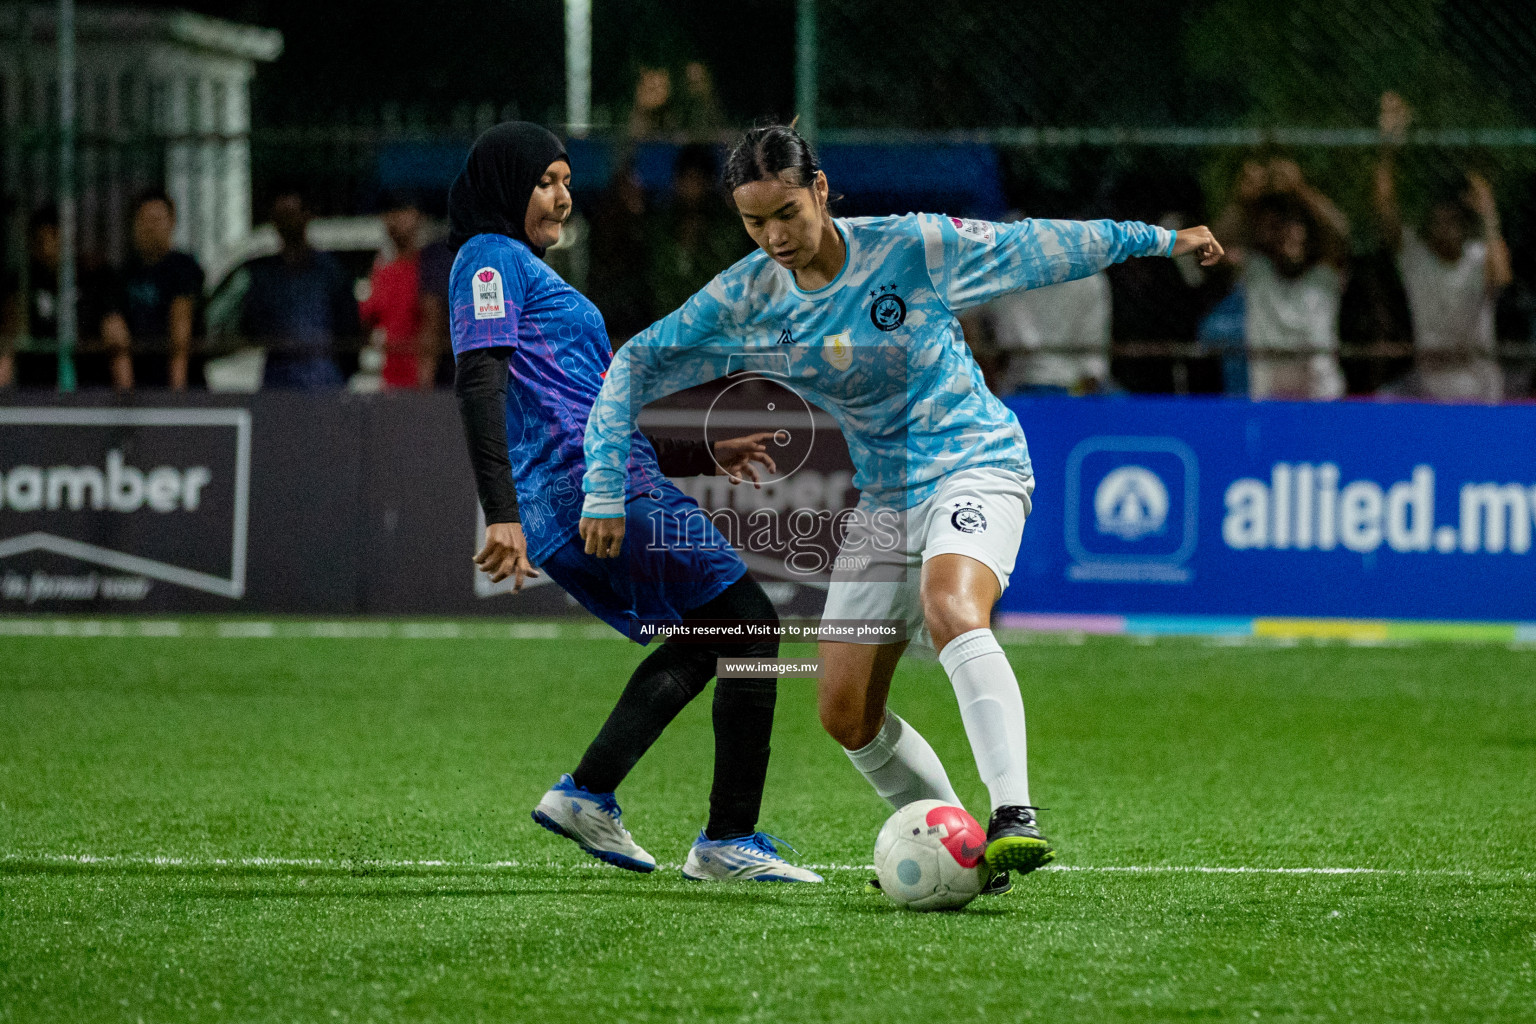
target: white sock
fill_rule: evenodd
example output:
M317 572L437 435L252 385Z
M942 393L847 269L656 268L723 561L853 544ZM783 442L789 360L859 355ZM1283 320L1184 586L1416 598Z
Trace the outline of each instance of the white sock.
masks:
M971 630L950 641L938 656L956 692L962 718L982 780L988 788L993 811L1003 805L1029 805L1025 714L1018 683L1008 660L990 629Z
M959 801L935 752L922 735L887 708L884 724L875 738L865 747L844 752L879 794L897 809L917 800L936 799L957 805Z

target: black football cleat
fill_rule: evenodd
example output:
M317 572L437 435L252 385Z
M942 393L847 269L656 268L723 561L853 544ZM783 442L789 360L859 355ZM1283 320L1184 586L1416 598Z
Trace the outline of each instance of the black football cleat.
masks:
M1005 805L994 810L989 821L985 859L988 866L999 876L1012 870L1025 875L1055 860L1055 852L1038 828L1035 817L1036 808L1020 805Z
M993 874L983 886L979 895L984 896L996 896L1008 894L1013 890L1013 884L1008 871L1000 871Z

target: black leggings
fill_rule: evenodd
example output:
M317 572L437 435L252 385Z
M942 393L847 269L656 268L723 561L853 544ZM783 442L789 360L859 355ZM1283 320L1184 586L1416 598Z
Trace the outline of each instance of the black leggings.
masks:
M716 620L757 622L776 627L768 636L748 641L688 642L669 639L642 661L573 775L576 784L594 792L613 792L679 712L715 677L717 658L772 658L778 656L777 613L757 582L746 574L717 597L683 615L685 621ZM716 759L706 835L716 841L755 833L769 757L777 677L726 678L717 682L712 710Z

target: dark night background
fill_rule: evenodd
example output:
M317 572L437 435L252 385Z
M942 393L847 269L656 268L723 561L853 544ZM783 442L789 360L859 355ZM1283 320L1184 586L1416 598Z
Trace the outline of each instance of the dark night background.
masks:
M1026 4L934 3L929 0L819 0L821 122L825 127L927 129L1039 125L1207 126L1241 124L1370 125L1381 90L1404 91L1426 125L1528 125L1536 96L1528 59L1536 50L1536 23L1525 0L1495 0L1470 6L1439 0L1372 0L1343 6L1331 0L1146 0L1136 3L1039 0ZM278 29L285 35L285 54L259 73L256 94L258 125L331 119L336 111L396 103L433 109L466 102L515 103L522 116L549 121L563 116L563 5L557 0L519 0L433 5L386 0L188 0L135 5L174 7ZM736 122L793 112L795 0L667 0L594 0L593 108L621 122L640 64L678 67L695 58L712 68L726 113Z
M322 4L281 0L186 0L174 3L135 3L130 6L176 8L280 30L286 43L281 58L259 70L254 97L257 124L321 122L343 110L397 103L437 109L463 102L515 103L523 117L549 121L563 119L564 89L563 4L558 0L497 0L483 3L434 5L394 0L327 0ZM790 114L793 103L794 0L676 0L665 5L599 0L594 4L593 103L621 115L628 105L636 68L645 63L672 65L699 58L715 71L722 101L733 116L748 118Z

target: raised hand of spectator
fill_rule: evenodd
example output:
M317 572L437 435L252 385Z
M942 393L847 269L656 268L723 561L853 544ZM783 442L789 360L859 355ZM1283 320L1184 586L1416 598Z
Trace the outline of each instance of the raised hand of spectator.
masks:
M1401 96L1388 90L1381 97L1378 124L1383 144L1373 176L1372 200L1383 241L1390 250L1397 251L1402 243L1403 226L1395 179L1395 148L1404 143L1407 128L1411 120L1411 110Z
M1498 220L1498 212L1492 188L1486 178L1476 171L1467 172L1467 190L1464 198L1468 206L1479 218L1485 226L1491 222L1496 224Z
M1240 203L1251 203L1259 199L1269 186L1269 175L1264 165L1256 160L1247 160L1243 164L1238 176L1235 189L1235 198Z
M1244 160L1235 183L1231 199L1214 221L1214 233L1227 240L1232 265L1241 265L1243 249L1251 243L1252 213L1254 207L1269 188L1269 174L1264 164L1256 159Z
M1294 160L1287 158L1274 158L1269 163L1267 168L1269 189L1274 192L1287 193L1298 193L1305 187L1305 180L1300 167Z
M1509 285L1513 279L1511 260L1508 247L1501 233L1497 205L1491 185L1482 174L1470 170L1467 174L1468 187L1464 199L1480 220L1486 249L1485 282L1490 293L1497 293Z
M1406 139L1406 134L1412 119L1412 109L1400 95L1392 91L1386 91L1381 96L1378 123L1383 142L1390 145L1402 145Z

